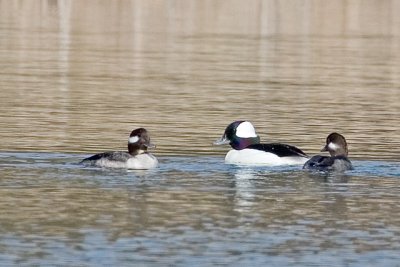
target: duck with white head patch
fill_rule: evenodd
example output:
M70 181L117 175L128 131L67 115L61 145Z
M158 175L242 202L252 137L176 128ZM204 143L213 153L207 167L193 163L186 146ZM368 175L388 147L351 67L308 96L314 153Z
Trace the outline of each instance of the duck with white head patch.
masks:
M244 165L264 165L271 166L304 164L308 159L307 155L299 149L293 146L279 143L261 144L260 142L260 138L256 133L254 126L249 121L235 121L227 126L221 139L217 140L214 144L217 145L230 144L233 149L228 152L225 158L225 163Z
M308 161L304 164L303 169L322 171L336 171L340 172L353 169L353 167L348 157L348 152L347 143L344 137L340 134L334 132L329 135L326 140L326 145L322 148L321 152L326 151L330 152L330 156L324 156L318 155L314 156Z
M156 157L146 151L149 148L154 148L156 145L151 144L149 135L146 129L142 128L139 128L132 131L128 140L128 152L116 151L118 152L106 152L94 155L83 160L80 163L91 166L107 167L112 168L140 169L150 169L158 167L158 161Z

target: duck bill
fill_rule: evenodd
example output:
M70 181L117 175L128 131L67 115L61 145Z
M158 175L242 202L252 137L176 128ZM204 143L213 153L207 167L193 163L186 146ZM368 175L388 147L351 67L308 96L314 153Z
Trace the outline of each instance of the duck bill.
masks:
M225 135L223 136L218 140L217 140L212 144L217 145L223 145L231 143L229 142L231 141L227 139Z
M328 145L326 145L319 151L322 152L328 151Z
M149 149L152 149L156 148L156 145L151 143L147 144L144 145Z

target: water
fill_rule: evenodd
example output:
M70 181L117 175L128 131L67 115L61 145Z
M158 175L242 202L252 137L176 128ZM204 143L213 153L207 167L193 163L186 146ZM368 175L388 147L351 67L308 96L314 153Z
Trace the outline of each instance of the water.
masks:
M399 266L400 225L398 197L400 170L400 92L399 52L400 28L397 14L399 3L391 1L362 1L322 3L311 1L233 1L225 2L189 1L4 1L0 1L0 169L0 265L121 266L209 266L213 265L242 266ZM318 153L330 131L338 131L346 136L355 170L340 174L305 173L298 167L245 167L222 164L227 147L212 147L212 142L220 137L228 123L238 119L246 119L253 122L263 141L282 142L295 145L311 155ZM157 148L153 151L160 161L160 168L149 171L108 170L82 167L76 163L93 153L111 150L124 150L130 130L139 127L147 127Z
M397 163L369 161L354 161L355 170L344 174L312 174L302 171L297 167L240 167L221 164L221 158L201 156L193 157L160 157L160 169L148 171L101 170L96 168L83 168L75 164L81 159L81 154L41 153L1 153L2 170L0 210L2 221L0 249L3 265L20 264L31 264L74 265L84 263L90 265L128 265L133 262L142 265L211 265L215 264L238 265L345 265L360 266L382 264L397 265L400 246L400 224L398 198L400 167Z

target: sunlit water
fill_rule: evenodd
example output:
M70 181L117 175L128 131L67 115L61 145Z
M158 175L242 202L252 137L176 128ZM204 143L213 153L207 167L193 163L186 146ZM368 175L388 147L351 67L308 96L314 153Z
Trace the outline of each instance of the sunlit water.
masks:
M381 264L397 265L399 259L398 252L400 248L400 224L398 199L400 167L397 163L371 161L354 161L355 170L344 174L311 174L296 167L275 168L259 167L238 167L222 164L220 157L160 157L160 169L148 171L123 171L81 167L77 165L82 155L51 153L1 153L2 170L0 210L2 220L0 248L2 264L58 264L129 265L129 263L191 266L203 264L305 266L314 264L363 266Z
M362 1L319 3L312 1L181 1L0 1L0 265L117 266L215 266L398 266L400 259L400 207L398 199L400 184L400 55L400 23L397 11L400 7L398 1ZM229 147L213 147L212 142L220 137L228 124L238 118L252 121L263 142L282 142L295 145L311 155L318 153L329 133L337 130L347 138L355 170L340 174L308 173L298 166L269 168L227 165L222 162ZM149 171L130 171L83 167L77 163L89 154L111 150L125 150L129 132L136 127L147 127L157 148L151 152L160 160L160 168Z

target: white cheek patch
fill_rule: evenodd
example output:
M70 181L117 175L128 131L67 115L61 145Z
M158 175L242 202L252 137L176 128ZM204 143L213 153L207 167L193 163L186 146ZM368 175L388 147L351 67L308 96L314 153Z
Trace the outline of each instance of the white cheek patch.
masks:
M330 148L332 150L336 150L340 147L336 144L331 142L328 144L328 148Z
M246 138L257 137L254 126L249 122L245 121L238 126L236 130L236 135L241 138Z
M139 137L137 136L133 136L128 139L128 143L135 143L139 141Z

